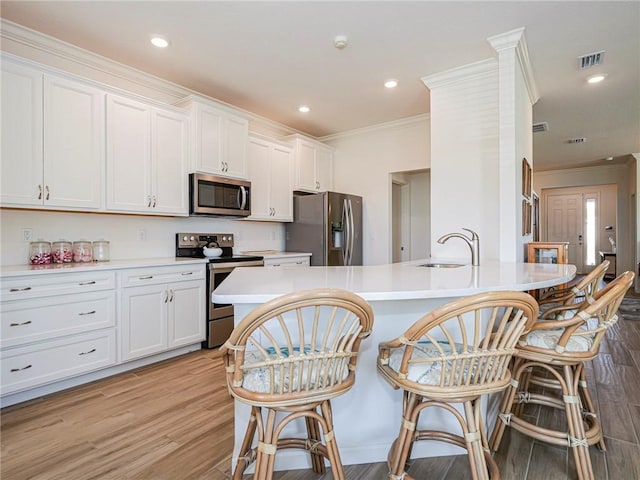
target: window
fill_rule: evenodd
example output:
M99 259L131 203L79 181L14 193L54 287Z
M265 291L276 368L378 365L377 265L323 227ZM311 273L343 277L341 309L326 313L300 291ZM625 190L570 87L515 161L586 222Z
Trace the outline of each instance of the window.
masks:
M596 252L597 248L596 241L596 233L597 229L596 226L597 222L596 213L596 198L587 198L585 202L585 257L586 265L591 266L596 266Z

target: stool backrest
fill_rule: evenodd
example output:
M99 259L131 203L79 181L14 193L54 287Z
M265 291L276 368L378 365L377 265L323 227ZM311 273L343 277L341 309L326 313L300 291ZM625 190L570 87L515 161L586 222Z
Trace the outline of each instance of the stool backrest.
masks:
M503 291L484 293L460 298L435 309L415 322L400 338L380 345L379 364L383 371L392 349L405 348L398 370L400 379L407 378L409 369L418 365L420 370L429 372L424 378L429 385L420 385L420 390L431 387L437 388L439 392L448 391L453 395L463 396L472 392L479 394L501 390L510 380L509 363L512 356L516 351L516 342L535 320L538 313L538 306L534 298L524 292ZM397 386L412 391L411 382L400 380Z
M287 406L309 403L310 399L324 400L335 396L349 389L354 384L357 356L361 341L371 333L373 322L373 313L369 304L356 294L338 289L316 289L295 292L276 298L253 310L236 326L229 339L221 349L227 368L227 381L231 394L247 403L256 405Z
M532 327L532 331L539 331L550 330L557 331L557 342L554 349L557 353L570 356L589 358L598 353L600 343L607 330L617 322L618 318L617 313L620 305L627 291L633 283L634 273L629 271L623 273L593 294L592 298L576 305L577 309L571 311L571 317L557 320L543 320L538 322ZM582 345L587 345L579 351L572 352L567 346L570 341L575 341L579 338ZM523 339L524 345L531 350L537 350L528 346ZM544 349L538 348L542 352Z

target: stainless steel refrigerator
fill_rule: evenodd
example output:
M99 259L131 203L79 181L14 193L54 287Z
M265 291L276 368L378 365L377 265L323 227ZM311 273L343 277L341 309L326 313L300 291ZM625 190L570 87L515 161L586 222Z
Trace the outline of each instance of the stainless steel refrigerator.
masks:
M293 209L294 221L286 224L286 250L294 252L311 252L312 256L310 261L312 266L329 266L362 265L362 198L358 196L331 192L325 192L317 194L301 195L294 195L293 202Z

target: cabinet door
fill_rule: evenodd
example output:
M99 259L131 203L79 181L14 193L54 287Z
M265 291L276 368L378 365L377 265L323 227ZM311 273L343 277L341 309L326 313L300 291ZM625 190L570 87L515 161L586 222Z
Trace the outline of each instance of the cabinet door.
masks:
M42 205L43 171L43 150L42 146L43 126L43 74L33 69L3 60L1 75L1 96L2 102L1 117L0 200L1 204L32 205Z
M319 147L316 152L316 179L319 191L328 191L333 189L333 152Z
M109 95L107 101L107 210L139 212L147 213L150 209L152 204L151 185L151 156L150 152L151 108L147 105L130 99Z
M293 177L292 173L293 165L293 153L292 149L284 146L277 145L273 145L271 152L271 174L270 203L272 211L272 220L287 222L293 221Z
M316 173L315 160L316 151L313 145L307 143L300 140L298 146L296 153L296 189L310 191L314 192L318 190L318 186L316 183Z
M224 156L224 167L223 174L227 176L246 179L247 177L247 169L246 165L248 133L248 121L240 117L228 116L225 121L225 131L226 129Z
M223 114L219 110L203 105L196 106L196 129L195 136L196 150L195 154L196 158L196 170L201 172L210 173L222 173L222 142Z
M248 165L249 177L251 181L251 215L248 219L255 220L271 220L270 187L270 180L271 176L270 165L270 144L262 139L250 138L248 149Z
M167 344L167 313L169 293L165 285L150 285L123 289L122 294L121 345L121 360L129 360L165 351Z
M152 119L152 158L153 172L152 205L153 213L188 215L188 198L187 193L188 185L187 166L188 144L188 118L178 113L154 109Z
M193 344L205 339L205 329L206 325L205 312L205 306L206 298L204 281L189 281L173 283L168 286L169 295L168 310L168 348L176 347Z
M44 88L44 206L73 207L91 210L103 208L104 158L104 123L105 95L103 91L81 83L45 74Z

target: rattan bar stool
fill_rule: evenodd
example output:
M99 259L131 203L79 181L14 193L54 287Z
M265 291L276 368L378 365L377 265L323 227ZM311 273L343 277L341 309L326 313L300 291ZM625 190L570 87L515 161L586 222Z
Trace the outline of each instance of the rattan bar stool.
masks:
M571 310L575 308L575 304L586 300L592 301L593 294L601 288L604 283L604 276L609 268L610 262L606 260L599 264L588 274L573 285L562 289L551 290L542 295L538 301L540 312L540 317L546 319L556 319L563 318L567 312L571 315Z
M498 467L489 452L484 424L481 414L481 396L501 391L508 386L511 378L509 364L519 338L537 317L538 307L535 299L526 293L505 291L485 293L457 299L434 310L418 320L400 337L380 344L377 365L378 372L394 389L403 389L403 403L402 420L399 435L392 445L388 455L389 480L412 478L405 471L415 440L439 440L467 449L473 480L499 479ZM429 407L438 407L450 413L460 423L462 434L417 428L420 412ZM464 414L454 407L454 403L462 403Z
M220 350L226 365L229 392L236 399L251 406L251 414L233 476L234 480L241 480L247 467L255 461L254 479L272 480L276 451L285 448L301 448L310 452L313 471L325 473L325 458L330 462L334 479L345 479L334 432L330 400L347 392L354 385L357 357L361 341L371 333L373 322L373 313L369 304L360 297L350 292L336 289L316 289L291 293L277 298L251 311L234 329L229 339ZM307 438L280 438L281 432L291 421L305 418Z
M632 284L634 276L633 272L626 272L593 294L592 301L583 301L569 318L553 321L540 320L533 325L530 333L523 337L518 345L518 350L514 358L513 379L502 400L499 416L492 434L490 444L493 452L499 448L506 425L535 439L556 445L571 447L579 480L594 479L588 446L596 444L604 451L603 434L595 409L588 392L584 371L584 364L598 355L600 342L609 328L618 321L617 311L625 294ZM565 410L567 422L566 429L556 430L539 426L525 420L517 406L525 402ZM532 391L531 384L544 387L543 391ZM539 375L540 370L546 371L547 377ZM533 367L535 374L529 373Z

